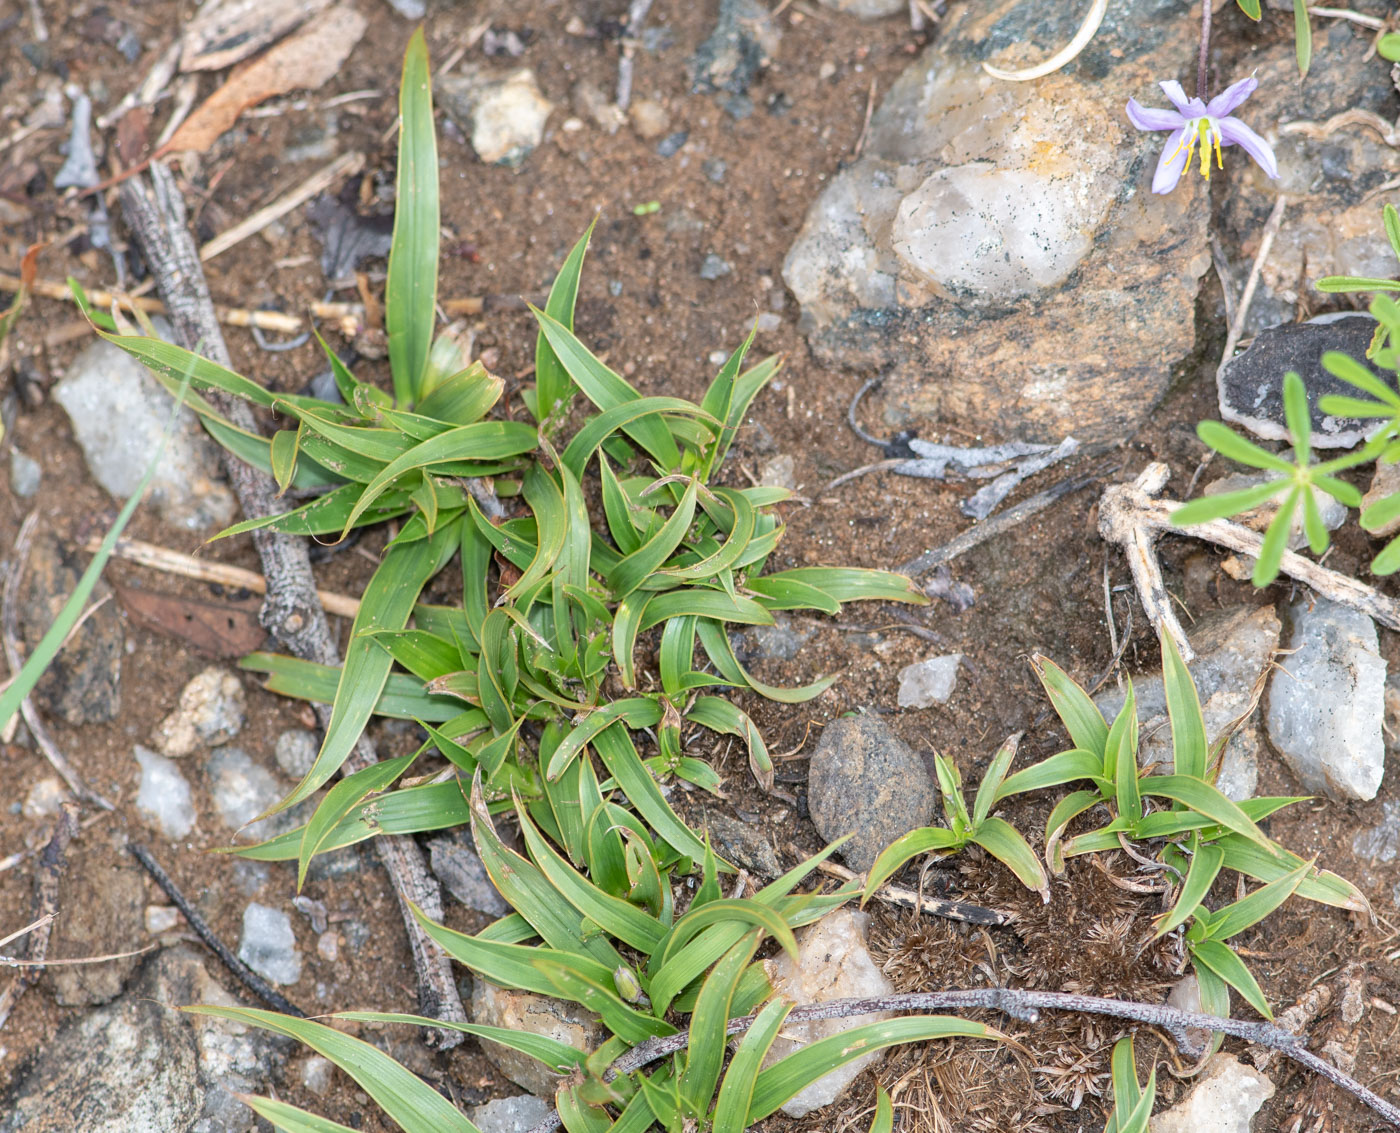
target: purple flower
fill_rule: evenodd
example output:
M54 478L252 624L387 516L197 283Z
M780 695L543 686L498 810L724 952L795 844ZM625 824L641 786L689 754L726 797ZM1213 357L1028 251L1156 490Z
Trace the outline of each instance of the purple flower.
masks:
M1212 147L1217 164L1222 168L1221 147L1239 144L1270 178L1278 178L1277 162L1271 148L1260 136L1232 114L1257 88L1257 79L1249 78L1235 83L1206 103L1199 98L1187 98L1179 81L1164 81L1159 84L1175 108L1168 110L1143 107L1130 97L1127 104L1127 115L1136 129L1153 131L1172 131L1162 152L1153 180L1152 191L1158 194L1168 193L1176 187L1195 150L1199 147L1202 175L1209 179Z

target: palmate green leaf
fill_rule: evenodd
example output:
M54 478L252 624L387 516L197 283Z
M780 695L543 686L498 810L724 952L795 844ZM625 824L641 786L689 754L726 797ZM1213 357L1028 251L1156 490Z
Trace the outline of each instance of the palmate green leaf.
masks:
M1277 577L1281 567L1282 557L1287 548L1287 540L1292 528L1293 518L1303 489L1295 485L1288 493L1266 530L1252 576L1252 583L1257 587L1263 587L1272 583Z
M493 1042L524 1054L539 1061L556 1072L569 1073L582 1064L586 1056L586 1052L547 1036L526 1030L434 1019L410 1014L364 1011L345 1011L335 1013L330 1017L358 1022L401 1024L423 1027L449 1029Z
M1255 842L1264 848L1271 848L1273 844L1239 806L1226 797L1214 786L1196 778L1179 774L1146 776L1139 780L1142 794L1168 798Z
M712 1133L744 1133L750 1123L748 1118L757 1079L767 1055L793 1005L781 999L776 999L764 1007L741 1041L724 1076L714 1110Z
M1238 955L1227 945L1217 940L1208 939L1188 944L1189 951L1198 970L1203 967L1215 976L1238 991L1259 1014L1271 1022L1274 1017L1266 998L1256 979Z
M1284 374L1283 387L1283 403L1286 423L1294 449L1296 462L1300 466L1307 466L1311 461L1311 415L1308 404L1306 390L1299 374L1295 371L1289 371Z
M347 776L327 793L304 828L301 846L298 857L297 890L301 890L312 858L321 852L332 831L371 795L383 791L404 774L424 749L420 749L405 756L378 762Z
M754 930L727 952L706 977L690 1019L688 1056L680 1082L681 1093L688 1100L692 1112L701 1115L707 1113L718 1083L726 1052L728 1019L737 986L754 955L763 934L761 930Z
M538 423L543 427L557 414L561 419L575 392L568 374L542 330L537 336L535 362L536 387L534 412ZM567 331L572 332L577 295L583 264L596 222L596 218L571 250L553 283L545 307L546 313ZM581 476L581 470L575 470L576 476Z
M1391 540L1374 559L1372 565L1372 573L1378 576L1386 576L1394 573L1400 569L1400 537Z
M1203 901L1224 865L1225 853L1220 847L1209 843L1197 845L1176 903L1170 911L1156 919L1156 936L1163 936L1185 923Z
M316 763L289 796L266 813L275 815L311 795L340 769L372 715L388 678L393 658L364 631L404 628L422 589L455 550L459 537L451 525L439 529L429 540L391 546L364 589L335 693L330 721Z
M869 871L861 897L862 903L868 901L876 889L912 859L926 853L942 853L959 849L965 843L954 831L941 827L924 827L910 832L897 839L881 852Z
M1067 730L1076 749L1086 751L1103 758L1109 727L1101 712L1080 686L1052 661L1040 654L1034 654L1031 658L1032 667L1050 699L1052 706Z
M1327 351L1321 357L1321 364L1329 373L1352 386L1369 394L1393 413L1400 412L1400 392L1379 377L1367 366L1347 354L1337 351Z
M405 408L417 399L430 352L434 328L439 252L439 176L427 47L421 28L412 35L405 54L399 100L399 136L394 223L386 286L385 322L396 403Z
M1246 466L1289 474L1293 472L1293 465L1281 457L1244 438L1220 422L1204 421L1197 426L1197 433L1202 442L1222 455Z
M274 1099L234 1093L236 1097L276 1129L289 1133L356 1133L352 1128L300 1109L287 1103Z
M1190 526L1240 514L1263 504L1286 489L1291 482L1286 479L1277 479L1242 490L1202 496L1179 507L1171 515L1172 524L1181 527Z
M406 1130L439 1133L480 1133L479 1129L445 1098L389 1056L368 1043L319 1023L258 1009L235 1007L194 1006L181 1009L192 1014L225 1019L290 1037L309 1047L347 1073L384 1111L390 1118Z
M999 1039L1004 1037L998 1030L965 1019L943 1016L906 1016L858 1026L813 1042L761 1072L754 1086L748 1118L751 1124L766 1118L803 1089L833 1069L873 1051L904 1043L956 1037Z
M1400 258L1400 214L1393 204L1387 203L1383 208L1383 224L1392 250L1399 260ZM1390 54L1383 54L1382 57L1395 61Z
M1085 779L1103 782L1101 757L1091 752L1076 748L1061 752L1013 774L1006 778L996 790L995 802L1015 795Z
M568 328L547 313L531 307L545 337L574 384L602 411L639 399L641 395L624 379L608 368L581 343ZM658 462L662 470L668 473L679 469L680 453L671 432L664 422L648 415L622 426L622 430Z
M989 817L976 826L970 840L1007 866L1026 887L1039 893L1044 903L1048 904L1050 900L1049 886L1043 867L1022 835L1006 821L997 817Z
M1336 416L1362 418L1388 419L1393 417L1400 409L1358 398L1340 395L1327 395L1319 400L1319 408L1325 413Z

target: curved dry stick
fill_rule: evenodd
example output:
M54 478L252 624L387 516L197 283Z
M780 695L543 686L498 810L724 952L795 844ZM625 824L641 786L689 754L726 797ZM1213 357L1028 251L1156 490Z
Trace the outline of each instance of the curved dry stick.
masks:
M1218 1032L1278 1051L1343 1088L1395 1126L1400 1128L1400 1111L1345 1073L1305 1048L1303 1037L1268 1023L1230 1019L1159 1005L1058 992L990 988L890 995L882 997L838 999L794 1007L785 1021L801 1022L893 1011L941 1011L951 1009L983 1009L997 1011L1024 1022L1038 1023L1041 1009L1106 1015L1158 1027L1172 1035L1184 1051L1193 1049L1185 1037L1191 1029ZM638 1070L688 1046L689 1031L681 1031L674 1035L646 1040L615 1060L604 1074L605 1081ZM562 1125L556 1109L530 1129L527 1133L551 1133ZM757 1014L729 1020L728 1035L744 1033L754 1024Z
M1064 67L1079 55L1092 39L1101 25L1107 9L1107 0L1095 0L1084 22L1066 47L1038 65L1022 70L1003 70L983 61L983 69L994 78L1016 82L1027 81L1048 75Z

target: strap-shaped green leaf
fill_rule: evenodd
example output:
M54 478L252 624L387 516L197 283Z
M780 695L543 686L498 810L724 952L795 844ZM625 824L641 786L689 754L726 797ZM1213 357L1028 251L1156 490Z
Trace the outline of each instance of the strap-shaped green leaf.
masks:
M1225 852L1217 846L1209 843L1197 845L1176 903L1172 909L1157 919L1156 935L1160 937L1172 931L1188 919L1205 898L1224 864Z
M1212 819L1216 823L1257 842L1262 847L1271 848L1273 844L1239 806L1226 797L1215 787L1198 778L1179 774L1146 776L1139 781L1142 794L1168 798Z
M1202 780L1206 778L1209 744L1203 715L1194 681L1172 636L1163 632L1160 638L1165 698L1171 727L1175 773Z
M793 1005L777 998L762 1009L754 1023L744 1035L725 1075L715 1107L712 1129L713 1133L743 1133L749 1127L749 1114L756 1082L764 1061Z
M680 545L690 528L695 512L699 481L692 479L679 503L658 532L635 551L625 556L608 574L607 581L616 598L620 599L631 593L646 579L659 570Z
M1212 938L1189 944L1190 953L1198 968L1203 967L1240 993L1259 1014L1272 1021L1274 1017L1266 998L1256 979L1241 959L1228 945Z
M1083 689L1063 669L1039 653L1031 656L1032 668L1045 690L1057 715L1066 728L1075 747L1103 758L1109 727L1102 714Z
M378 762L347 776L327 793L304 828L298 863L297 886L299 892L302 887L312 858L322 851L331 832L372 794L383 791L405 773L420 753L421 749L398 758Z
M973 827L979 826L990 813L995 801L1001 796L1000 792L1011 763L1014 759L1023 733L1018 732L1010 735L993 757L975 795L972 817Z
M692 1112L701 1115L707 1114L721 1073L727 1047L727 1025L731 1015L731 1005L739 982L753 957L763 934L757 930L749 933L723 956L705 979L690 1019L688 1055L680 1083L682 1094L688 1099Z
M1103 784L1101 756L1075 747L1059 753L1007 777L998 787L995 797L997 801L1016 795L1080 780L1090 779Z
M1044 903L1048 904L1050 900L1049 884L1043 868L1023 836L1005 820L990 816L974 829L971 840L1007 866L1025 886L1039 893Z
M289 1133L356 1133L352 1128L300 1109L280 1100L241 1094L234 1094L243 1102L277 1129Z
M536 392L535 409L537 421L543 426L556 416L563 417L562 411L572 399L574 390L568 374L542 330L537 337L535 363ZM596 222L596 218L571 250L555 279L546 303L546 313L568 331L572 333L577 295L583 264Z

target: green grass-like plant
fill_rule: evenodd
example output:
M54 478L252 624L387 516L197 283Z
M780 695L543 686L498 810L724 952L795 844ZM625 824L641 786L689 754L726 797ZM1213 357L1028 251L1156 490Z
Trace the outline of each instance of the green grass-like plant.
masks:
M1151 1070L1146 1087L1139 1084L1136 1074L1133 1039L1131 1035L1119 1040L1114 1046L1111 1059L1111 1077L1115 1104L1102 1133L1147 1133L1156 1095L1156 1067Z

